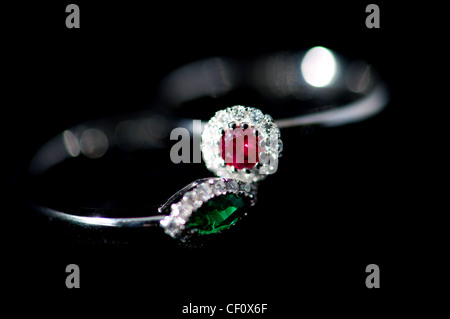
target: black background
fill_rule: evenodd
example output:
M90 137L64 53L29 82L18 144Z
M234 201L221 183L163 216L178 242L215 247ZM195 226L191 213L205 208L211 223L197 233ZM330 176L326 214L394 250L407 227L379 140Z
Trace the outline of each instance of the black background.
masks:
M65 28L65 2L7 5L2 11L5 90L2 151L7 186L0 232L2 256L1 286L11 298L2 301L7 305L14 300L32 302L31 308L48 314L72 312L99 315L122 314L132 317L138 314L151 318L184 317L181 313L183 304L215 305L222 309L229 303L267 303L269 311L260 317L292 317L311 312L317 315L343 314L357 318L384 313L391 305L402 311L400 298L410 290L404 267L414 261L409 252L419 247L417 235L410 226L418 216L409 209L412 194L405 191L414 181L409 150L411 143L419 143L421 136L408 118L416 114L419 101L405 100L410 88L404 84L412 58L405 54L415 33L403 28L398 19L405 15L404 9L378 0L381 11L381 29L366 29L365 24L367 1L330 3L326 2L250 3L213 2L198 4L169 2L155 5L126 2L78 2L81 12L81 29ZM95 234L49 221L27 207L25 197L20 192L20 179L33 152L46 140L61 131L86 119L102 117L145 108L151 99L158 81L171 70L190 61L212 56L249 56L280 50L300 50L316 45L326 46L346 56L363 59L374 65L390 87L391 101L382 114L361 123L326 129L295 129L282 134L285 149L278 173L270 177L261 186L258 205L246 220L223 238L196 249L184 248L157 230L132 234L101 232ZM71 263L80 265L82 288L69 290L65 286L65 267ZM373 262L381 268L381 289L367 289L365 267ZM187 184L193 175L200 177L211 176L201 164L191 164L175 183ZM170 192L176 190L172 177L137 184L146 187L155 182Z

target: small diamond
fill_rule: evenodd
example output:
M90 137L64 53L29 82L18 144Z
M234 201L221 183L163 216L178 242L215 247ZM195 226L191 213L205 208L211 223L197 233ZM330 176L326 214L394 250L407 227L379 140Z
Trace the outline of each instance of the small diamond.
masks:
M267 113L264 117L265 121L271 123L273 122L273 118L268 114Z
M265 123L263 126L263 127L265 131L268 136L271 136L272 130L272 124L270 123Z
M216 196L217 195L222 195L225 191L225 185L223 181L221 180L219 181L218 181L214 184L214 188L213 190Z
M181 204L177 203L178 204L172 204L171 207L171 215L174 216L178 216L180 213L180 208Z
M234 118L239 121L240 120L242 120L245 116L245 108L242 106L236 106L232 108L231 112Z
M219 123L223 123L225 120L226 122L228 117L226 113L227 112L224 112L218 111L214 117L213 124L214 122L215 126L220 127Z
M234 192L236 192L240 189L239 188L237 181L233 179L231 179L227 181L227 183L228 189Z
M176 238L179 234L180 232L181 231L176 228L166 228L165 231L165 233L169 235L174 238Z
M197 195L197 191L195 190L191 193L190 197L190 201L195 209L199 208L203 203L199 196Z
M184 225L186 222L187 221L183 218L179 217L174 217L173 220L173 224L176 226Z
M160 225L165 228L170 224L171 220L170 216L166 216L165 218L160 221Z
M251 192L251 184L247 183L242 183L241 186L241 191L248 192L248 193Z
M278 142L278 152L282 152L283 150L283 143L281 139L279 139ZM282 154L278 155L281 156L281 155Z
M201 189L197 187L195 190L195 194L197 201L203 202L208 199L207 198L207 197L204 191Z
M212 194L213 194L211 189L210 188L207 184L201 184L203 185L199 185L196 189L197 196L202 202L206 201L211 198Z
M188 214L194 210L194 206L188 201L185 201L183 196L183 202L180 208L180 213L183 214Z
M258 109L254 109L250 114L250 120L257 124L258 123L260 123L263 118L264 114L259 110Z

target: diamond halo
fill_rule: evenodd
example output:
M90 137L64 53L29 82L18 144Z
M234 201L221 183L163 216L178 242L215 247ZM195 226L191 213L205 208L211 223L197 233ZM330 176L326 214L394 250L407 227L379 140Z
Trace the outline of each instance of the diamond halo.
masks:
M225 178L231 178L250 183L262 180L270 174L275 173L277 169L278 159L281 155L282 146L282 142L280 138L280 131L270 115L264 115L261 110L251 107L236 105L223 110L218 111L209 121L205 126L201 138L201 149L203 158L207 168L218 176ZM256 142L256 161L252 161L253 165L248 164L249 160L245 159L245 163L236 164L236 156L233 152L230 157L224 150L227 144L235 143L236 148L236 135L230 136L236 128L241 128L244 135L251 131L253 144ZM249 149L248 143L244 146L248 148L241 151L247 159ZM236 150L236 154L240 151Z
M159 208L159 213L167 213L166 217L160 221L160 226L164 229L165 233L184 242L197 232L199 229L187 227L193 214L201 208L205 204L214 199L224 195L234 195L247 198L251 207L256 203L256 196L257 188L256 184L251 184L232 179L212 178L206 178L195 181L184 188L171 197L164 205Z

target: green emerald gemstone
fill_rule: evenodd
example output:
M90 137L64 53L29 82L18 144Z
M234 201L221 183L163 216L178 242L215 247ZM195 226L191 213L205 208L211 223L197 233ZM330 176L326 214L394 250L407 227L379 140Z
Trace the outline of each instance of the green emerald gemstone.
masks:
M227 229L237 221L240 216L239 212L246 204L243 199L234 194L221 195L210 200L193 213L186 225L188 229L196 229L199 235L204 235L217 233L225 229Z

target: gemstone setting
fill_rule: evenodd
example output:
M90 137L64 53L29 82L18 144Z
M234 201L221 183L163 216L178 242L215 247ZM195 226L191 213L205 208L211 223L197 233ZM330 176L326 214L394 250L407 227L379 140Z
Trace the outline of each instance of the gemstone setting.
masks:
M221 156L226 165L233 166L237 169L252 169L259 161L259 153L264 151L264 148L259 145L258 131L250 127L238 126L234 126L234 128L224 131L223 132L221 140ZM242 142L243 146L239 147Z
M231 193L219 196L214 200L210 200L192 214L185 226L190 229L197 229L199 235L212 234L217 233L232 226L240 217L235 212L245 206L244 199L235 194Z
M242 216L246 214L246 208L253 206L256 202L256 184L251 184L231 179L213 178L208 178L195 181L184 188L174 195L159 209L160 213L165 213L167 216L159 222L166 233L172 237L185 241L189 239L193 236L199 236L219 233L235 224Z
M260 109L238 105L217 112L205 125L201 138L201 149L203 158L207 168L218 176L225 178L230 178L249 183L259 181L276 172L278 165L278 158L281 157L281 147L280 131L269 114L264 115Z

